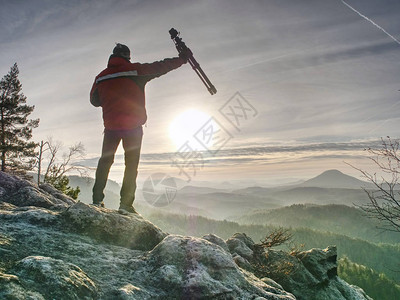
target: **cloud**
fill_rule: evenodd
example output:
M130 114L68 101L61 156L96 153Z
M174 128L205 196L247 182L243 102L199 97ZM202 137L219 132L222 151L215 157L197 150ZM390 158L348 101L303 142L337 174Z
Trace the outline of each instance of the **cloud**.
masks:
M365 152L364 149L373 148L378 148L381 144L381 140L370 140L366 141L357 141L325 143L280 144L280 145L246 147L231 149L222 149L214 156L205 151L196 151L197 159L192 159L182 160L181 163L193 163L198 166L203 165L210 167L222 168L233 165L246 165L273 164L294 161L304 161L318 159L318 160L335 158L346 159L363 156ZM140 165L153 168L154 172L159 167L167 167L171 166L179 153L173 152L168 153L145 153L141 154L141 158ZM90 167L97 167L98 157L80 161L80 164ZM117 155L115 158L115 165L119 167L123 166L124 155ZM187 157L191 155L181 155Z

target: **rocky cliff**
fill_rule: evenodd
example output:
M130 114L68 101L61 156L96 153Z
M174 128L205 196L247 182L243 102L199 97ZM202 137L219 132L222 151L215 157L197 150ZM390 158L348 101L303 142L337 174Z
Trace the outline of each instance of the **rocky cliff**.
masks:
M139 215L123 216L112 210L90 206L73 200L61 194L48 185L38 187L31 182L0 172L0 299L289 299L369 299L362 290L339 279L336 274L336 250L333 246L324 250L313 249L295 256L285 257L295 265L295 272L289 277L282 278L278 283L270 278L259 279L254 274L250 263L254 255L254 242L244 234L237 234L226 241L214 235L208 235L201 238L168 234L144 219ZM264 258L272 263L289 254L278 251L269 251Z

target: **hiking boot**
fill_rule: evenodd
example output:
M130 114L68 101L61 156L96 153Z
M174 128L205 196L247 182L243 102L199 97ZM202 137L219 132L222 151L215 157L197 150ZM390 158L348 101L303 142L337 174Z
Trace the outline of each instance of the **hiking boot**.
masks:
M101 207L104 208L105 206L103 201L99 203L93 203L92 205L97 207Z
M118 212L121 214L126 215L133 214L137 214L137 213L133 206L120 206Z

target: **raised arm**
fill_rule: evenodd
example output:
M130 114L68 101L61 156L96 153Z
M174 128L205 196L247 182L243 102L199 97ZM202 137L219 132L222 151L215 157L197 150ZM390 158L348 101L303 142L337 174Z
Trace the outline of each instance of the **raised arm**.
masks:
M151 80L151 79L159 77L167 73L172 70L179 68L182 64L186 63L187 62L183 59L178 57L173 57L175 58L168 58L161 61L157 61L152 63L149 63L141 64L139 74L147 77L147 81Z

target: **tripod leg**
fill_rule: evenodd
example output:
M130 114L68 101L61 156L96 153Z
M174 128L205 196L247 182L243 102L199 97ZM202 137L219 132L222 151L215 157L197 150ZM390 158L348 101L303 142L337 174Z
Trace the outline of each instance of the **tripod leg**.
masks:
M191 65L193 69L199 77L203 83L207 88L211 95L216 94L217 91L213 84L210 81L204 72L201 68L199 64L194 58L193 56L188 59L189 64Z

